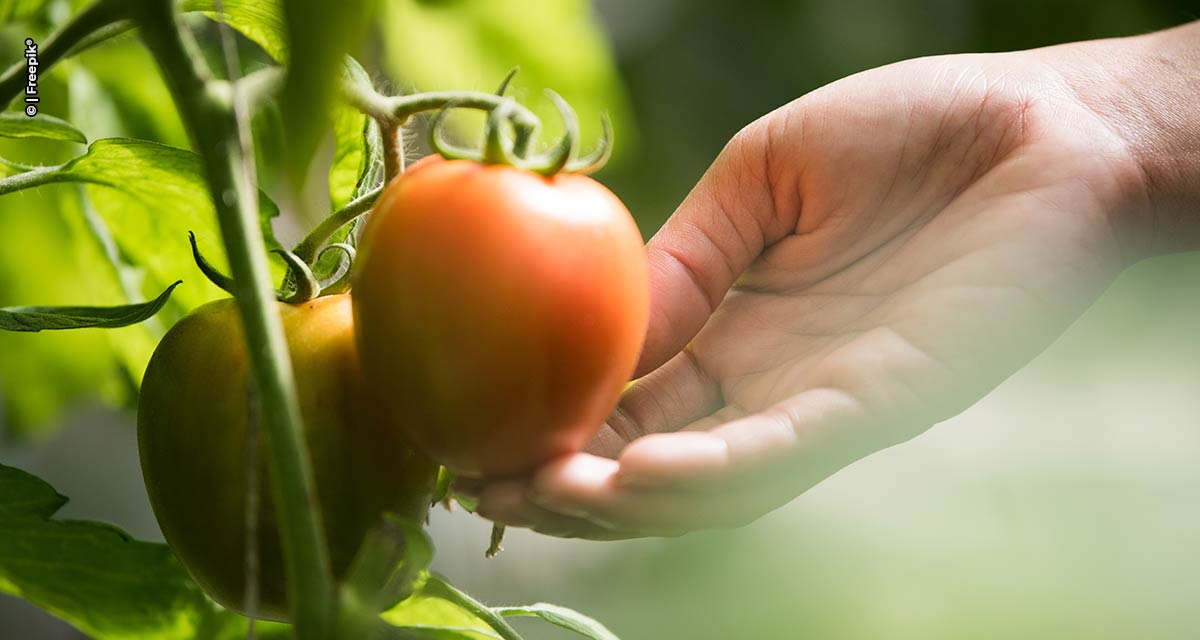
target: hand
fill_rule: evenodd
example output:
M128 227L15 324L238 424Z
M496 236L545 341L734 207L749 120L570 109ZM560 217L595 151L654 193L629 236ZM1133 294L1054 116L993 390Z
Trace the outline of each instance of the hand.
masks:
M910 61L859 74L807 95L750 125L733 139L648 247L652 289L651 323L638 378L588 451L551 462L532 477L459 485L479 497L479 513L501 523L560 536L612 539L742 525L784 504L849 463L913 436L968 407L1038 354L1095 300L1122 268L1146 254L1152 209L1146 167L1126 135L1089 100L1092 84L1067 80L1063 68L1088 79L1094 43L1028 52L950 56Z

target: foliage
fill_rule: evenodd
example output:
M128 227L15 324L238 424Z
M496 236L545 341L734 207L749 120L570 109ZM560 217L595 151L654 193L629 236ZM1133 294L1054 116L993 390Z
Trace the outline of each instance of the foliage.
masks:
M305 499L313 485L304 443L291 441L298 418L289 360L279 352L277 320L262 297L267 277L291 296L341 286L354 254L355 226L404 152L395 128L417 113L456 105L457 95L467 95L470 108L489 110L504 102L512 118L533 118L528 110L492 93L444 94L429 104L385 97L353 55L363 53L371 2L337 3L194 0L135 3L98 0L68 15L66 4L25 1L0 2L0 18L20 24L41 43L40 108L37 118L16 110L0 113L0 233L28 241L0 254L0 306L0 375L9 435L31 436L83 395L128 404L135 395L146 361L167 327L198 306L233 290L250 340L256 400L261 405L289 577L296 625L254 624L257 637L361 637L387 625L396 637L520 637L502 617L532 615L591 639L611 640L612 635L588 617L548 605L488 608L426 571L433 549L419 525L388 519L368 536L343 583L330 586L321 526ZM54 519L66 499L28 472L0 465L0 590L27 599L96 638L236 638L247 633L247 620L218 606L199 589L166 546L137 541L108 524ZM598 104L620 96L610 58L578 3L570 18L577 69L546 62L562 55L559 41L524 47L519 53L539 84L560 82L598 119ZM1 99L18 106L25 61L17 59L0 78ZM496 22L483 4L454 8L457 18L486 30ZM476 36L483 42L462 61L499 78L481 31ZM292 254L275 239L276 225L283 235L319 222ZM268 193L256 191L255 170L263 172ZM384 32L385 42L417 35ZM157 76L128 72L158 65ZM405 65L405 74L421 75L421 66ZM546 7L525 8L531 21ZM195 258L186 242L193 233Z

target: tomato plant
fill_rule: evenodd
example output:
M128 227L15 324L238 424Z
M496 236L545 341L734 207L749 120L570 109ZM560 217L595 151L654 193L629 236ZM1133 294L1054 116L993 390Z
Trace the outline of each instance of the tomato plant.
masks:
M111 306L24 306L0 308L0 330L23 331L129 327L112 336L114 401L129 405L137 393L138 448L149 501L168 545L140 542L108 525L51 519L65 499L34 476L0 464L0 531L24 557L0 552L0 591L24 597L97 638L291 636L304 640L352 640L376 636L521 638L504 617L533 616L595 640L612 640L613 635L592 619L556 606L486 607L428 570L433 551L424 527L431 503L450 500L450 474L411 445L439 450L410 425L437 413L415 386L396 393L396 382L424 383L421 372L389 369L425 330L437 349L419 365L456 369L460 394L480 397L496 410L510 438L461 428L453 442L469 448L469 455L444 458L459 469L516 470L580 446L599 424L633 366L645 327L645 264L638 230L615 195L579 173L601 166L609 151L609 126L597 152L578 160L574 114L556 97L569 133L548 151L531 155L541 122L536 112L499 92L451 91L389 95L380 92L350 51L369 25L369 3L92 0L70 17L32 1L7 13L56 30L25 39L25 56L0 73L0 104L11 104L26 90L27 113L0 112L0 136L59 146L50 156L0 158L0 196L66 182L54 218L86 239L71 292L86 290L89 303L111 298L149 301ZM404 179L405 126L420 113L461 108L487 112L489 146L476 162L428 160ZM423 195L426 210L449 189L467 194L466 207L443 218L379 215L381 226L415 227L430 244L371 231L363 268L357 267L359 224L389 183ZM110 78L136 63L158 65L156 90L109 95L91 72ZM91 66L71 64L69 88L50 69L84 51L105 51L118 42L133 56ZM375 373L360 356L350 290L354 274L362 277L364 338ZM450 350L444 328L471 330L481 338L476 350ZM426 296L432 314L387 328L411 309L413 295ZM316 223L289 251L274 234L309 221ZM482 448L525 441L503 456L480 456ZM49 117L65 96L70 93L71 119ZM454 227L478 230L454 245ZM178 114L146 120L170 103ZM424 271L422 280L389 269ZM116 137L149 130L151 139ZM317 152L331 138L333 157ZM504 204L485 217L485 202ZM325 172L328 184L305 184ZM328 190L328 206L311 196ZM520 384L495 387L498 376ZM466 306L471 295L488 309Z
M643 244L635 223L618 198L592 178L568 173L545 177L515 166L433 158L420 163L388 186L378 202L360 243L352 294L360 344L369 381L419 448L458 473L500 475L529 471L550 458L582 448L603 422L635 367L646 328L648 289Z
M243 611L246 593L242 561L246 553L248 449L260 449L262 432L246 408L250 402L249 360L235 301L228 299L206 304L176 324L161 340L144 376L138 415L138 440L144 476L152 506L167 541L197 582L227 608ZM350 298L344 294L319 298L299 305L279 304L296 382L334 575L343 575L368 530L388 511L420 522L426 516L436 475L436 466L414 452L403 441L395 426L382 418L367 395L354 342ZM259 615L284 620L288 611L279 536L266 468L257 455L256 480L261 489L257 513Z

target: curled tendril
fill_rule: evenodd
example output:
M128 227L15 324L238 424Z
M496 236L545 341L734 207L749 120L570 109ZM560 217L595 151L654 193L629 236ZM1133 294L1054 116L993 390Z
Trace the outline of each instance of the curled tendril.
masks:
M451 103L442 108L433 119L429 128L429 143L432 150L448 159L458 159L482 162L483 158L481 153L456 146L444 140L442 133L445 123L445 118L449 110L458 105Z
M349 290L350 286L352 266L356 256L356 249L348 243L333 243L321 250L317 257L318 263L326 253L333 250L342 252L345 258L339 262L339 267L331 277L319 282L320 291L321 295L343 293Z
M188 234L194 260L200 270L207 279L215 285L231 295L234 295L234 283L232 278L222 273L213 266L201 253L198 247L195 235L191 230Z
M569 173L589 174L603 167L611 157L613 132L611 122L607 114L601 114L602 135L595 149L589 154L567 164L565 171Z
M547 89L547 94L554 103L559 111L564 123L564 133L558 144L541 156L533 158L522 167L544 176L549 177L562 171L574 157L578 149L579 129L577 116L574 111L566 101L555 92Z
M271 251L282 257L288 266L288 273L283 288L277 292L278 299L283 302L291 304L296 304L309 301L316 297L320 290L319 286L308 264L291 252L281 249L275 249Z

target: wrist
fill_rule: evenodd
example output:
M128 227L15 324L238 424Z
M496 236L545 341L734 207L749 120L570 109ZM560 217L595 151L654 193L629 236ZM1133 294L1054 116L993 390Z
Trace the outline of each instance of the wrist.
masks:
M1200 248L1200 21L1172 29L1132 38L1080 43L1046 50L1060 53L1057 66L1082 102L1105 121L1125 143L1135 169L1126 201L1115 214L1114 227L1130 238L1142 256Z

